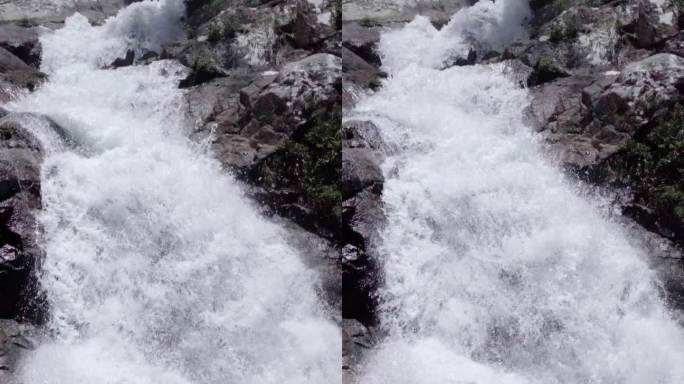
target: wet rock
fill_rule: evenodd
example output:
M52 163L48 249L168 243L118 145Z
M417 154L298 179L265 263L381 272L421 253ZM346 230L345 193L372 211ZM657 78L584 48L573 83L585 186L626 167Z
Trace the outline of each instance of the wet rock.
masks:
M356 194L364 189L369 188L375 193L380 194L382 191L382 186L384 179L382 172L378 164L378 160L374 154L368 150L357 148L344 148L342 156L342 189L343 197L347 198Z
M33 90L44 80L45 75L27 64L9 51L4 48L0 47L0 102L6 102L12 99L24 89Z
M368 23L351 21L343 24L343 39L341 52L343 60L343 92L342 99L344 108L351 108L357 99L368 89L374 90L381 86L381 79L387 76L384 72L380 71L381 61L376 51L376 47L380 37L380 28L372 26Z
M320 295L331 308L331 313L335 316L337 321L342 321L339 317L341 313L342 299L342 277L340 259L340 250L332 242L305 230L291 222L280 223L287 228L290 235L290 241L293 246L300 250L300 254L304 256L304 261L309 266L317 271L320 278L320 282L317 286Z
M343 71L343 103L345 107L351 106L359 94L361 94L365 88L376 89L380 86L380 79L385 75L375 67L365 61L349 49L342 47Z
M381 283L376 254L379 233L385 222L381 193L384 179L379 166L385 146L381 139L377 128L372 122L350 120L343 123L343 148L342 152L343 162L341 182L341 188L345 198L342 204L343 241L342 256L343 286L343 317L357 320L366 325L372 325L376 320L376 289Z
M339 106L335 105L331 109L318 112L309 122L297 128L283 147L257 164L246 176L250 182L261 186L266 193L258 200L271 207L281 215L292 219L301 226L340 245L341 195L339 186L341 163L340 114Z
M35 343L33 340L33 336L36 332L35 328L27 324L22 324L9 320L0 320L0 382L5 383L10 383L21 354L26 351L35 349Z
M356 22L344 23L342 30L342 42L343 46L351 51L367 62L377 67L381 64L380 57L376 51L378 43L380 39L380 28L371 26L366 26Z
M358 374L360 370L360 364L362 363L364 355L371 349L374 343L373 337L371 331L358 321L354 319L343 319L342 339L343 377L348 377ZM342 381L347 383L347 380Z
M36 272L42 260L42 252L37 242L39 228L35 214L41 207L40 184L40 168L44 151L43 144L46 140L63 141L64 137L61 129L48 119L39 115L10 113L0 119L0 314L0 318L8 318L21 319L37 323L44 321L47 308L36 278Z
M164 57L175 58L191 69L190 75L181 86L187 87L199 84L215 78L227 76L237 68L252 68L257 72L272 69L277 69L289 62L298 61L314 53L330 53L338 55L340 33L332 27L321 22L313 5L305 0L289 0L263 4L255 6L251 3L201 2L190 8L188 34L186 38L167 48Z
M358 245L364 249L370 250L377 244L379 231L383 227L385 219L380 196L371 189L367 188L343 202L343 221L347 226L346 239L352 244Z
M127 50L126 55L122 57L116 59L110 64L109 68L113 68L114 69L133 65L133 64L135 60L135 52L132 50Z
M385 146L376 126L371 121L351 120L345 122L343 126L343 142L345 148L366 148L373 151L378 155Z
M31 67L23 61L6 49L0 47L0 72L6 74L11 75L15 73L20 73L24 72L32 74L39 73L36 69Z
M219 158L225 165L238 168L245 168L253 165L282 147L295 128L307 122L313 111L335 103L338 99L341 80L341 61L339 57L328 54L316 54L299 61L286 64L280 72L266 72L240 91L240 104L244 111L244 115L236 128L237 132L216 137L213 146Z
M30 66L37 69L40 67L41 53L41 49L38 32L37 28L27 27L23 27L12 24L0 24L0 46L10 52Z

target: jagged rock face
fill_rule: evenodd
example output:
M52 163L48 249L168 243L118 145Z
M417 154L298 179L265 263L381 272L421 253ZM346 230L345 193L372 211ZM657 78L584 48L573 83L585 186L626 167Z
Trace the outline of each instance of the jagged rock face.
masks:
M684 188L670 181L675 168L667 159L678 156L676 135L662 126L673 125L662 120L678 119L669 112L682 103L682 45L679 30L679 7L675 2L642 0L611 2L578 0L569 2L532 2L533 16L529 40L517 42L501 58L517 58L534 69L528 81L532 98L526 114L529 123L543 134L549 144L549 153L578 175L588 180L630 190L635 200L625 206L625 213L647 228L680 244L684 243L679 216L675 214L681 192ZM632 173L640 173L644 183L628 175ZM665 145L670 147L667 157L659 148ZM669 191L667 196L662 195L663 187ZM621 163L628 164L630 168L617 166Z
M325 8L330 14L323 13L306 0L289 0L276 2L254 1L187 1L189 35L169 48L161 56L176 58L191 69L191 74L180 86L188 88L187 97L190 119L196 123L192 139L207 143L222 164L248 185L247 193L264 207L267 214L276 214L292 220L300 226L330 241L334 247L339 247L341 206L338 183L341 166L339 122L342 78L341 31L333 24L332 8ZM338 256L319 266L326 283L325 296L333 307L340 308L340 265ZM322 2L322 7L331 7L333 2Z
M382 63L376 51L377 45L380 39L380 32L378 27L368 26L362 25L357 22L345 23L342 30L343 38L342 44L346 48L353 52L364 60L373 65L378 66Z
M30 66L37 69L40 67L41 50L37 28L33 27L23 27L11 24L0 25L0 46L10 52Z
M342 351L343 363L342 369L343 371L343 383L352 382L352 377L357 374L358 367L362 362L365 354L371 349L374 342L371 332L361 323L357 320L353 319L344 319L343 324L343 337Z
M368 188L379 194L382 190L382 186L384 179L382 172L378 164L378 160L374 154L368 150L355 148L345 148L342 157L342 189L343 197L351 197Z
M343 68L343 107L350 107L358 96L367 88L376 89L380 84L381 78L386 77L383 73L352 51L343 46L342 50Z
M607 68L617 61L617 53L620 42L617 29L620 13L612 8L598 8L581 6L569 9L542 25L535 31L530 40L518 42L507 48L503 57L509 59L519 59L526 65L534 69L528 81L528 85L533 86L554 80L560 77L596 72L602 68Z
M252 68L255 73L302 59L314 52L337 54L334 41L336 32L331 26L321 23L317 11L312 4L305 0L293 0L255 7L249 2L191 2L188 13L189 31L187 38L166 49L164 56L176 58L193 71L182 86L197 85L215 78L229 76L232 71L238 68Z
M212 147L223 164L230 168L244 170L250 168L282 147L297 127L307 123L315 111L335 104L339 98L341 63L340 58L331 54L322 53L309 56L301 60L286 64L280 71L268 71L261 74L248 85L241 88L238 95L235 88L245 83L238 78L221 79L193 89L189 94L191 113L199 119L199 124L206 130L213 130Z
M614 83L607 87L594 101L588 92L584 100L590 107L595 117L601 121L615 126L619 130L632 134L647 122L656 110L666 108L671 105L681 97L679 89L684 83L684 59L675 55L663 53L654 55L642 60L627 65L622 71Z
M38 244L39 230L36 214L41 207L40 172L44 150L37 134L37 130L48 130L58 136L64 137L63 131L55 123L44 117L35 115L9 113L0 120L0 274L0 318L14 318L39 323L44 322L47 308L37 282L36 272L42 260L42 251Z
M384 178L379 166L385 147L380 137L377 126L370 122L350 120L343 124L343 148L342 153L343 161L341 187L344 195L343 208L343 240L345 244L342 250L343 288L343 296L348 299L343 304L343 314L345 318L356 319L366 325L374 325L376 304L375 291L381 282L375 250L379 240L378 236L385 222L381 196Z
M26 89L33 90L44 80L45 75L27 64L9 51L4 48L0 47L0 102L6 102L14 98L21 90Z
M597 164L616 152L618 148L632 138L639 129L651 122L654 115L660 110L668 108L682 98L678 88L684 79L682 70L683 58L670 54L658 54L629 64L620 72L612 71L600 73L593 76L574 76L532 89L533 98L528 111L534 126L548 133L547 138L557 149L563 162L574 168L586 168Z

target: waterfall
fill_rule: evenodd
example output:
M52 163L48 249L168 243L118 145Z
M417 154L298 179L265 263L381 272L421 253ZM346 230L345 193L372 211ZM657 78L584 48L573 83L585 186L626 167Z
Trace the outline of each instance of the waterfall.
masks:
M389 149L382 168L386 179L383 195L388 224L383 230L379 255L384 274L384 286L379 290L381 334L386 334L380 346L368 357L359 384L534 383L676 384L684 382L684 332L662 300L660 283L647 263L647 251L611 212L609 203L582 185L564 177L558 165L545 156L540 137L524 124L523 112L529 101L528 93L512 80L511 70L503 64L448 67L449 57L466 54L470 48L499 49L521 34L528 12L526 0L482 1L455 14L450 23L438 32L426 18L419 16L403 28L383 33L380 44L383 65L389 76L381 90L362 99L348 117L374 121Z
M115 69L105 69L116 57L123 57L129 48L139 53L158 49L182 33L183 2L179 0L144 1L132 4L100 26L91 26L83 15L76 14L67 19L63 28L42 35L43 58L42 69L50 78L40 89L8 105L9 110L45 114L63 126L76 146L47 146L42 172L42 244L46 253L40 280L47 293L51 316L37 349L23 355L18 374L18 384L118 384L331 383L340 382L340 332L316 295L317 276L288 241L288 232L259 215L234 179L200 146L188 140L191 122L187 121L182 91L177 86L187 70L170 59Z

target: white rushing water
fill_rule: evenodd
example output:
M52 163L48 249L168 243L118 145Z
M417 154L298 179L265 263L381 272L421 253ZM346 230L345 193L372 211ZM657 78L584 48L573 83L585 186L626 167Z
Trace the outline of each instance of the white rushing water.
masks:
M42 36L43 68L50 80L37 91L8 106L11 110L45 113L63 126L79 146L72 150L48 147L42 174L44 245L46 255L41 282L47 292L51 313L47 336L34 351L25 353L19 369L19 384L113 384L340 383L340 333L316 295L317 276L305 266L296 250L289 245L285 231L257 214L233 179L222 172L217 162L186 138L190 124L185 119L183 96L177 85L186 70L170 60L112 70L99 69L132 48L140 52L155 48L181 34L183 10L182 0L136 2L97 28L77 13L68 19L63 29Z
M521 0L483 1L456 14L448 26L438 32L426 18L418 17L402 29L383 33L380 45L384 65L390 76L380 91L363 99L348 116L353 119L374 120L390 150L383 166L386 182L383 197L388 220L380 251L385 277L380 293L380 324L387 334L380 346L368 357L360 384L492 384L496 383L563 384L675 384L684 382L684 333L663 303L657 278L646 264L646 251L633 241L629 232L614 221L602 201L583 192L582 186L564 178L559 168L544 158L539 140L523 122L522 114L529 101L527 91L519 88L503 65L480 65L439 70L452 54L465 53L471 43L497 48L507 44L520 33L528 11L526 2Z

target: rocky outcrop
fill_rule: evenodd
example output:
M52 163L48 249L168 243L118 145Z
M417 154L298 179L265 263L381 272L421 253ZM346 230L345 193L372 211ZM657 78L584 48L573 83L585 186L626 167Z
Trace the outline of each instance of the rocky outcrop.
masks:
M46 117L23 113L9 113L0 119L0 286L0 318L13 319L40 324L45 320L47 312L45 300L37 281L37 271L42 261L42 252L38 242L40 230L36 216L37 211L41 208L40 181L40 169L44 153L45 140L63 141L66 139L62 129Z
M44 321L46 314L44 298L36 281L36 271L42 259L37 240L39 230L35 214L41 206L40 191L40 170L43 154L41 137L64 134L56 124L41 116L11 113L2 109L0 113L0 318L40 323ZM0 29L0 102L10 101L20 93L35 90L46 76L37 70L40 64L40 48L37 29L13 24L1 24ZM12 16L4 13L3 18Z
M340 32L331 25L332 15L327 17L306 0L287 0L289 1L266 2L256 8L248 1L233 2L221 1L192 1L188 3L188 35L167 49L163 56L175 58L191 69L191 73L181 86L191 86L203 83L215 78L229 76L232 71L242 68L252 68L256 73L273 68L277 68L291 62L303 59L312 53L323 52L338 55L338 44ZM327 4L327 9L332 8L332 2Z
M240 84L240 80L220 80L192 89L189 94L190 106L198 108L191 111L197 118L201 130L210 131L213 135L212 146L223 163L232 168L245 171L283 147L296 128L308 122L314 111L334 105L336 101L340 82L339 75L341 64L339 57L322 53L312 55L298 61L287 63L280 71L268 71L260 74L246 86L236 90L235 85ZM226 98L214 97L215 104L212 108L204 101L207 94L213 91L227 90L229 93Z
M33 91L44 80L45 75L38 70L40 63L40 45L36 28L19 26L14 24L0 24L0 104L9 101L25 90Z
M38 31L37 27L24 27L13 24L0 24L0 46L11 53L30 66L37 69L40 67L41 50Z
M0 102L6 102L14 98L18 94L24 90L33 90L44 80L45 75L40 72L36 69L30 66L6 49L0 46Z
M664 282L668 298L674 307L684 309L684 300L681 277L684 273L681 247L684 243L684 187L681 161L684 157L682 92L684 88L684 63L680 30L680 6L677 2L640 0L611 2L578 0L569 2L532 2L534 16L529 39L517 43L501 57L505 59L514 58L533 68L528 82L532 99L526 113L527 121L547 139L549 154L554 157L573 174L587 181L627 192L627 200L621 202L624 214L655 234L654 263ZM658 250L664 247L670 250L665 256Z
M343 365L342 367L343 383L349 383L354 382L354 378L357 373L357 369L362 363L366 352L370 350L375 341L371 332L368 328L358 321L354 319L343 319L342 351Z
M161 58L174 58L190 68L190 74L180 85L187 90L189 119L196 124L192 138L207 145L225 168L245 183L247 194L261 204L266 215L276 215L291 221L310 233L301 244L305 254L312 256L311 264L322 273L322 295L336 313L342 305L340 261L340 228L342 200L339 185L341 169L341 110L342 64L340 39L339 10L335 1L324 1L320 9L305 0L292 0L269 2L191 0L186 2L188 12L186 36L165 49Z
M668 180L677 176L676 164L663 164L664 159L682 157L677 148L677 135L661 127L678 118L670 112L682 103L683 66L684 60L673 47L678 47L678 8L671 2L625 1L617 3L590 7L584 2L580 2L532 29L532 39L517 44L526 48L516 52L519 47L507 52L508 57L516 57L536 69L530 78L532 101L526 115L534 127L543 132L550 146L550 153L558 157L560 162L584 179L631 190L634 202L626 205L625 212L647 228L680 244L684 243L681 230L681 220L676 213L682 186ZM599 25L614 26L612 31L603 33L605 38L589 46L593 50L586 54L586 45L580 41L586 21ZM574 60L572 67L565 61L556 59L548 65L538 65L544 57L569 57L556 50L549 51L549 45L564 47L565 52L582 53L584 60ZM584 13L576 33L566 34L568 17ZM529 52L547 52L535 63ZM667 155L656 149L664 145L670 146ZM638 172L641 177L627 177L632 172ZM649 177L648 186L643 183L646 173ZM558 38L552 38L554 29L558 31ZM566 29L555 27L564 23ZM643 155L636 154L640 149Z
M275 208L280 213L295 219L301 224L332 239L337 237L338 225L331 214L336 206L323 195L331 195L339 179L333 179L339 172L327 176L322 174L327 172L322 163L317 167L314 163L326 155L325 151L339 152L339 123L335 123L340 113L335 111L339 102L341 59L337 56L326 53L318 53L286 64L278 70L265 71L253 77L249 71L234 71L233 76L217 79L193 88L188 93L191 113L198 124L197 137L208 137L209 144L225 167L260 187L259 198ZM295 185L297 181L323 182L325 178L324 184L315 186ZM326 167L339 170L339 159L330 159ZM294 168L289 161L300 162Z

